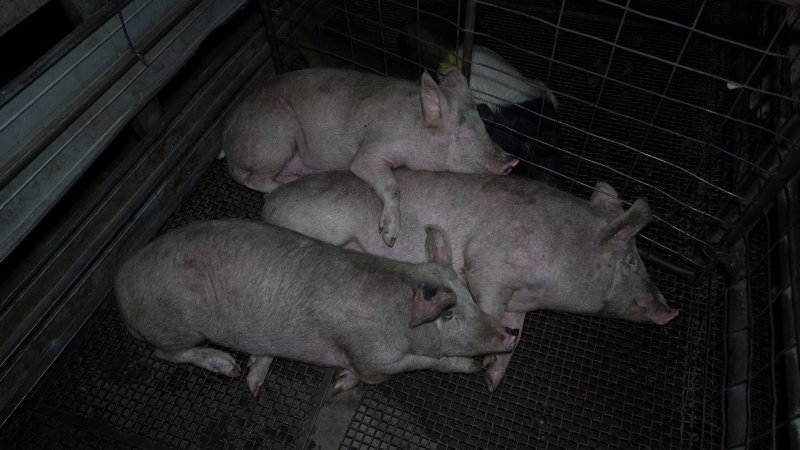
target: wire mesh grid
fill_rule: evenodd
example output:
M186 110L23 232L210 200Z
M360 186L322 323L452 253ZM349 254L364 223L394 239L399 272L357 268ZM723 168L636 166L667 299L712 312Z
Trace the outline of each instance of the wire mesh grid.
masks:
M383 448L658 448L709 448L720 445L720 401L710 399L711 393L720 389L722 364L706 364L708 338L715 342L723 337L721 326L711 325L707 318L721 316L720 303L711 301L722 292L723 281L718 278L702 287L691 290L678 280L664 274L657 274L669 299L681 299L682 320L678 324L663 328L550 312L528 313L521 339L500 389L490 395L479 376L421 372L402 375L367 391L342 444L346 448L364 449Z
M530 79L542 79L557 95L563 177L570 192L586 198L597 180L608 181L629 201L645 195L659 220L649 226L639 244L695 268L706 264L718 241L708 230L730 230L733 218L719 214L727 204L747 205L738 184L744 174L773 175L760 159L771 143L787 144L786 138L775 133L786 113L798 110L792 84L775 82L773 71L784 71L798 60L778 40L785 30L796 28L797 15L762 3L729 1L663 2L554 0L534 3L478 1L475 43L490 47ZM637 326L618 324L611 330L601 321L537 312L543 323L529 324L512 366L527 369L549 362L565 373L550 373L541 384L573 376L575 384L552 396L508 375L504 384L510 397L498 402L483 391L477 380L457 375L409 374L369 390L342 445L349 448L519 447L549 444L558 447L706 448L721 445L724 438L726 295L718 272L697 289L676 281L667 299L699 299L701 305L682 306L680 337L659 342L638 357L617 338L625 335L638 346L648 341ZM416 79L424 62L421 53L406 55L399 49L405 38L432 39L409 25L431 17L446 28L451 52L459 43L465 27L461 2L426 2L394 0L368 2L328 0L331 17L313 30L318 38L289 43L321 56L326 64ZM753 445L770 447L781 410L780 367L776 365L774 293L769 294L769 268L764 264L768 243L758 229L749 235L750 287L752 316L750 417L759 416L750 426L748 437ZM661 375L673 381L652 401L652 385L608 385L610 372L590 379L598 362L613 354L611 367ZM600 390L603 400L577 414L567 407L548 417L546 404L597 383L600 379L607 383ZM581 352L564 341L580 335L580 327L556 325L568 319L600 328L593 333L618 346L592 348L584 359L574 357ZM530 329L549 329L550 333L535 336L547 355L524 360ZM641 359L653 361L653 354L668 355L657 367L636 368ZM669 290L669 277L657 270L652 274L662 291ZM651 401L645 407L637 403L642 397ZM569 424L559 430L552 420ZM466 395L470 405L457 403Z
M0 434L2 448L46 448L57 443L60 448L82 448L85 441L104 448L287 448L305 440L326 388L324 368L278 359L274 360L259 396L253 399L243 377L232 379L189 365L179 365L159 360L152 355L152 348L130 335L121 320L112 293L48 373L19 413L12 418ZM205 174L191 196L187 198L164 231L192 221L235 217L257 219L262 205L262 195L236 184L228 175L224 162L218 161ZM247 355L232 353L242 367L246 367Z
M476 42L498 52L528 77L543 79L558 97L564 177L571 192L585 198L598 178L609 182L629 201L646 195L660 220L650 226L640 244L697 266L702 263L697 247L713 246L702 233L722 204L733 199L735 181L743 172L765 173L755 163L760 146L778 138L771 131L776 112L763 113L764 104L795 103L770 86L763 92L760 75L778 57L702 33L701 25L727 26L740 12L729 2L665 2L648 13L672 12L670 23L632 9L629 1L566 1L541 2L522 10L508 2L479 2ZM651 276L672 305L682 310L679 318L664 328L546 312L529 313L519 347L498 393L487 393L479 376L419 372L402 375L367 390L341 445L347 448L710 448L724 445L725 309L724 277L715 270L699 287L692 287L674 276L651 267ZM82 441L99 446L283 448L301 440L323 380L323 369L280 360L272 364L265 396L250 398L243 380L228 380L195 368L162 363L123 329L112 304L99 312L46 377L23 410L2 430L3 447L38 447L37 443ZM424 1L321 1L333 8L331 19L318 23L318 29L345 41L337 48L334 39L286 43L326 54L343 54L344 65L417 79L420 68L395 54L409 13L418 15ZM771 240L766 230L757 228L748 238L752 324L749 415L753 419L748 435L753 448L774 446L774 430L781 425L780 366L775 364L775 296L769 289ZM258 220L261 195L237 186L217 161L167 229L201 218L243 217ZM276 20L295 20L276 10Z
M767 176L769 172L755 161L769 141L786 141L772 130L776 117L755 117L771 102L784 102L795 109L798 101L787 94L789 87L763 87L762 79L776 63L797 60L780 52L775 42L780 30L789 26L787 17L773 30L763 31L765 43L760 47L722 37L702 27L742 26L733 20L750 11L736 2L677 2L643 12L631 7L629 2L563 0L528 4L498 1L478 1L475 41L494 50L530 79L543 79L559 99L558 122L562 139L557 146L564 164L560 172L572 193L583 194L599 179L611 182L627 201L646 195L658 219L642 238L663 254L694 269L707 263L705 256L715 250L715 240L705 234L709 227L730 228L730 218L717 216L724 203L748 203L735 189L736 174L748 171ZM423 26L427 17L446 29L451 52L464 32L463 10L458 2L424 2L392 0L369 2L323 0L332 16L299 42L291 42L329 64L418 79L420 51L410 56L400 51L404 39L419 37L425 44L443 45L408 24ZM659 11L669 11L669 20L658 16Z

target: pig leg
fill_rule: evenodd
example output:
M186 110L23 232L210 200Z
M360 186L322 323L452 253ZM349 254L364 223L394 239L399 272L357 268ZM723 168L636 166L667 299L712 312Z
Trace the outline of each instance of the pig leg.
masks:
M193 364L211 371L217 373L229 376L234 378L240 376L241 370L234 358L228 353L220 350L204 347L193 347L188 349L171 351L156 349L153 354L158 358L177 363L186 363Z
M337 376L332 396L355 387L359 383L363 381L369 384L376 384L382 382L391 375L403 372L424 369L437 370L435 371L450 373L473 373L479 371L481 366L480 361L471 358L463 357L453 357L433 358L416 355L407 355L397 362L384 367L380 371L386 374L375 374L363 380L351 370L345 369L340 369Z
M352 371L347 369L340 369L337 373L332 395L336 395L344 391L351 389L360 383L361 379Z
M269 193L285 182L290 181L305 172L298 154L304 154L306 149L305 135L300 121L290 103L282 97L266 96L258 100L255 106L245 111L249 117L236 117L237 128L225 134L230 135L227 149L229 169L232 177L238 182L253 190ZM254 118L258 118L256 127L252 125Z
M379 227L384 241L389 247L393 246L399 233L400 222L399 199L399 189L397 181L392 172L391 166L386 161L378 159L372 156L368 148L362 148L353 160L350 166L351 172L364 181L375 193L382 202L382 208Z
M481 364L479 360L467 357L447 357L437 358L419 355L407 354L396 361L382 365L373 371L369 371L360 378L367 383L372 384L380 383L390 376L405 372L420 370L434 370L449 373L473 373L480 370Z
M500 280L493 279L490 275L474 269L469 269L465 271L469 289L484 312L500 320L507 327L521 329L524 314L520 314L521 318L505 312L508 301L511 297L512 290L507 288L501 288L502 284ZM512 353L485 356L484 362L488 368L485 376L487 387L490 392L494 391L500 383L510 361ZM493 268L494 264L476 264L473 260L472 266Z
M254 398L257 396L264 382L273 358L272 356L259 356L251 355L248 362L249 370L246 379L249 388Z
M476 359L465 357L443 357L434 362L430 369L447 373L473 373L479 371L481 367L481 361Z
M513 353L496 354L496 360L487 370L485 376L487 387L491 393L495 390L501 381L510 362ZM502 324L507 327L519 329L521 334L525 316L525 313L514 313L506 312L503 317Z

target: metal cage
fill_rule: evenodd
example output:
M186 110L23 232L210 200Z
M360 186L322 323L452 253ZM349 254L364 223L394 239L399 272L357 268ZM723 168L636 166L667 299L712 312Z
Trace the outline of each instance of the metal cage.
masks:
M0 166L2 255L0 292L1 446L11 448L274 448L328 446L357 449L424 448L800 448L800 362L797 355L800 277L800 124L798 95L800 10L793 2L718 0L651 2L635 0L548 0L530 3L499 0L264 0L210 14L225 1L186 1L173 10L149 11L158 2L134 1L108 7L81 25L0 92ZM638 241L654 282L682 314L665 328L545 311L530 313L502 387L491 395L475 375L414 372L363 389L341 417L336 441L323 433L333 370L279 359L272 365L262 395L252 399L243 382L155 359L148 347L125 331L109 291L120 259L158 233L193 220L234 217L260 219L261 195L236 184L216 157L220 116L258 81L293 68L328 65L415 79L427 68L430 48L452 53L463 43L462 66L469 73L474 45L492 48L530 80L542 80L557 96L558 142L527 133L519 136L555 150L562 163L557 170L530 159L524 163L555 175L564 189L585 199L598 179L612 184L627 202L646 196L656 217ZM92 148L74 148L81 164L41 162L53 148L73 150L60 142L133 69L158 77L158 50L168 35L209 14L209 29L191 36L198 44L133 105L100 138L87 136ZM65 103L62 116L48 108L30 114L29 131L14 119L30 112L14 102L49 94L36 83L57 75L56 70L106 25L119 45L109 78ZM435 24L436 40L425 33L425 24ZM70 178L42 178L69 170Z

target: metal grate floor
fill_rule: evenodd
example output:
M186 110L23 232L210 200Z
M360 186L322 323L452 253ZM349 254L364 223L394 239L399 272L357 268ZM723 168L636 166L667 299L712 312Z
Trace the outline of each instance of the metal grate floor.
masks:
M481 376L423 372L407 373L378 386L368 386L340 445L352 449L426 448L713 448L722 446L725 281L718 271L697 288L651 266L652 277L672 306L682 313L665 328L549 312L530 313L506 377L496 393L487 393ZM169 364L151 357L151 350L126 332L110 296L41 382L25 404L0 433L0 448L25 448L129 448L286 448L306 441L329 380L330 370L283 360L274 361L261 397L251 398L243 379L228 379L191 366ZM627 200L646 194L657 215L693 233L703 225L691 211L658 192L629 181L628 174L648 180L655 187L699 209L714 209L720 199L711 189L686 174L595 138L586 141L584 132L562 127L563 147L619 170L619 174L576 157L565 157L567 176L592 184L599 178L616 186ZM595 102L602 80L573 68L554 66L547 84L576 98L561 98L560 119L583 130L637 147L724 186L734 163L715 155L715 149L605 113L581 101ZM259 219L261 195L237 185L228 175L223 162L216 161L165 229L202 219L236 217ZM702 142L724 145L729 125L693 115L697 110L666 101L654 123ZM729 104L724 87L687 73L676 73L667 95L725 112ZM599 105L649 123L659 99L608 81ZM644 57L617 52L610 75L657 91L666 84L665 70ZM515 42L515 32L539 38L526 40L526 48L549 56L554 40L551 30L536 30L536 24L515 22L516 17L479 16L480 26L496 29L495 37ZM554 59L602 73L604 61L586 55L607 55L609 49L581 38L560 36ZM687 46L684 63L723 73L731 57L725 49L697 39ZM652 30L625 24L619 42L657 52L655 45L676 48L668 34L652 40ZM693 250L686 238L658 221L645 232L673 250L687 254ZM547 66L502 46L496 49L530 77L547 78ZM569 26L607 37L616 33L616 24L569 16ZM572 192L585 197L588 191L576 185ZM753 248L767 244L753 241Z
M327 386L324 368L278 359L273 362L261 395L253 399L243 378L232 379L209 372L195 366L171 364L155 358L150 347L129 334L121 320L112 294L106 300L45 376L31 396L0 433L0 447L5 448L124 448L268 448L283 449L305 442ZM260 217L261 195L238 185L229 177L223 161L217 161L204 176L199 185L181 206L164 230L197 220L238 217L256 220ZM246 366L247 356L233 352L242 367Z

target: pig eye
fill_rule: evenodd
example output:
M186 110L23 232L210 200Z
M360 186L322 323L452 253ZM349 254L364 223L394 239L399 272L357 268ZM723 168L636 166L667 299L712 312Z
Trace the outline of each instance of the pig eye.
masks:
M454 315L452 309L448 309L441 314L441 318L445 321L448 321L452 319Z

